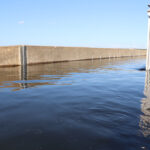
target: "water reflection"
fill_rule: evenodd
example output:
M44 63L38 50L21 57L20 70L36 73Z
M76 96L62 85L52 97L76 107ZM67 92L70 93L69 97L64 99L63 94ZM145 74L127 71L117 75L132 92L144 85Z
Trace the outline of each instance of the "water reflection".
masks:
M0 68L0 88L12 88L13 91L19 90L27 88L32 87L43 85L55 85L59 84L64 85L71 85L72 81L65 82L65 83L59 81L64 77L68 76L68 78L70 74L79 73L84 73L95 72L101 70L115 70L114 65L120 65L125 63L126 62L130 62L134 60L141 59L137 57L131 59L131 58L126 57L124 58L114 58L110 59L90 60L79 61L65 62L46 64L32 65L24 67L18 67ZM145 59L145 57L141 57L144 59Z
M146 137L150 136L150 72L148 71L146 71L145 86L144 95L145 93L146 98L142 99L142 106L141 104L143 115L141 115L141 120L140 125L143 135Z
M149 149L149 139L139 135L139 117L141 114L141 105L140 100L143 96L143 89L145 74L137 69L144 65L145 60L140 58L122 58L120 59L108 59L88 61L62 62L64 63L47 64L28 66L25 68L16 67L12 68L0 68L0 150L51 150L49 149L56 150L107 150L134 150ZM14 90L20 90L15 93ZM143 118L145 118L145 114L143 114Z

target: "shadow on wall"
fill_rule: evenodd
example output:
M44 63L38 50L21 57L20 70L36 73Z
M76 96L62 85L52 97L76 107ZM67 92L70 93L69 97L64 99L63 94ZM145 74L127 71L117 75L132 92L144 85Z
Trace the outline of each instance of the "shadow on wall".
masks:
M141 109L143 113L143 115L141 115L140 124L141 130L144 136L145 137L149 137L150 135L150 71L146 71L145 86L144 95L145 93L146 98L142 99L142 102Z

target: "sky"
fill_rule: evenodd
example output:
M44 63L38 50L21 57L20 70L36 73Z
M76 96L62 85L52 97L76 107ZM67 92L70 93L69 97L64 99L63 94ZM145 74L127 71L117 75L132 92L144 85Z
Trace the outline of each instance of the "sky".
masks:
M90 47L111 48L146 48L147 42L147 25L148 19L147 14L148 6L148 1L144 0L0 0L0 46L11 45L39 45L62 46Z

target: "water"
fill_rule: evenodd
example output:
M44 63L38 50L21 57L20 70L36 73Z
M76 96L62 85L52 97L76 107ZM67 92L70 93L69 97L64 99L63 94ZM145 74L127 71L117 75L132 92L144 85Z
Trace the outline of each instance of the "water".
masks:
M20 67L4 68L0 68L0 150L121 150L150 150L150 97L149 93L150 87L150 77L148 71L145 75L145 71L138 71L139 68L145 65L145 58L123 58L121 59L111 59L79 61L37 65L27 67L27 70L23 71Z

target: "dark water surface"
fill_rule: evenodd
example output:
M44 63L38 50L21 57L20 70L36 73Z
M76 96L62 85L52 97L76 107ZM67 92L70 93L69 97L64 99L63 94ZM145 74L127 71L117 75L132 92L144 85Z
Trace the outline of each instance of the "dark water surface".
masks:
M0 150L143 150L150 150L150 79L149 72L141 71L137 70L145 65L145 58L124 58L122 59L111 59L79 61L28 66L26 71L22 71L20 67L6 68L0 68Z

